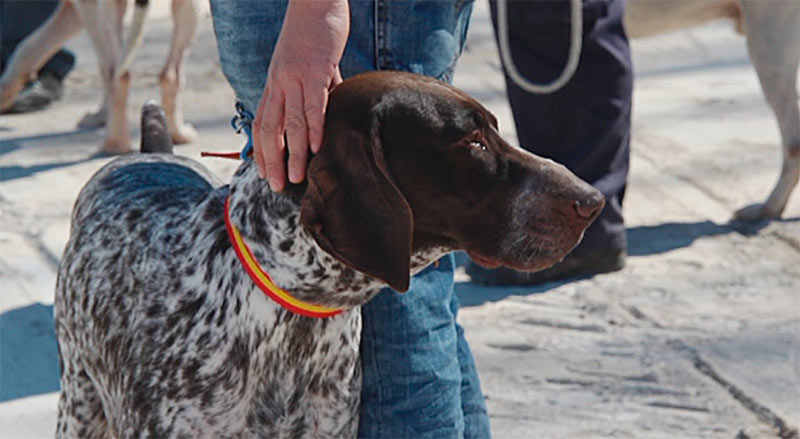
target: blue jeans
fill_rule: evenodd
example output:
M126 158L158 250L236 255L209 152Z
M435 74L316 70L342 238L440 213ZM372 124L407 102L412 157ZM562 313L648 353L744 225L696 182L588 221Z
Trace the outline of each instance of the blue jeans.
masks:
M402 294L387 289L362 308L363 324L361 351L363 370L363 383L359 437L421 438L426 437L490 437L489 422L473 359L460 326L455 323L458 306L454 291L453 256L449 255L413 278L408 293ZM463 47L472 6L471 1L354 1L350 1L351 29L340 67L344 77L371 70L403 70L431 76L450 81L456 61ZM277 41L286 7L285 1L211 0L212 17L223 71L245 110L254 115L264 87L271 54Z

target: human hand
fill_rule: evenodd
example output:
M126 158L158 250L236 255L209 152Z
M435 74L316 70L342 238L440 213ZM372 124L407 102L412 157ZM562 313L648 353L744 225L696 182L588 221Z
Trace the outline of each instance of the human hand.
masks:
M268 77L259 105L253 127L254 154L260 177L268 179L271 189L278 192L284 190L287 171L283 160L288 145L289 152L288 177L291 182L298 183L304 181L309 147L314 154L320 149L323 137L324 118L329 89L343 81L338 65L343 53L349 30L349 8L347 0L290 0L279 38L274 50L268 71Z

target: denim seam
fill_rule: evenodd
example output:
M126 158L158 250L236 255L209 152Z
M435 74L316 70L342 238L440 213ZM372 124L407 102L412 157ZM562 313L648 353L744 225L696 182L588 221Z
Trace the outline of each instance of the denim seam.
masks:
M378 12L379 6L377 1L373 5L373 19L374 21L373 26L374 40L373 44L374 50L374 65L377 70L380 70L379 65L379 23Z
M390 24L388 18L388 3L384 0L378 0L375 2L376 14L376 21L375 25L377 38L376 43L376 66L378 70L396 69L393 63L391 54L388 43L389 39L389 30Z

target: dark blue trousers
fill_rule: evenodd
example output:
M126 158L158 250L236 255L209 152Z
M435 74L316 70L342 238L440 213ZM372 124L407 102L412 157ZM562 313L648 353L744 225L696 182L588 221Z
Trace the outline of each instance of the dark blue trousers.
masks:
M0 72L4 71L8 61L19 43L36 29L50 17L58 5L58 1L54 0L0 0ZM72 68L75 62L74 54L65 49L61 49L40 69L39 73L48 72L60 79L64 78Z
M632 68L628 43L623 27L624 0L583 0L583 45L578 68L570 82L559 91L548 95L532 94L520 89L506 74L506 84L520 145L528 151L563 164L580 177L593 185L605 195L607 204L597 221L587 231L585 237L574 253L596 250L625 249L626 243L622 206L628 173L632 82ZM510 48L518 71L531 81L538 83L550 82L559 75L567 60L570 42L570 5L568 1L529 1L507 0ZM497 32L497 4L491 0L492 17Z

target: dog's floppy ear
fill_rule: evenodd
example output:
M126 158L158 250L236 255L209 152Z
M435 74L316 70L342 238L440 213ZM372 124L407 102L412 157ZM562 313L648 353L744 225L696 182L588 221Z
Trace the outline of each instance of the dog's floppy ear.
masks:
M331 124L326 125L325 141L320 151L309 163L307 190L302 200L301 223L312 235L320 247L354 269L364 272L384 281L395 290L403 292L408 290L409 284L413 221L411 208L395 182L387 165L379 134L379 123L375 117L368 131Z

